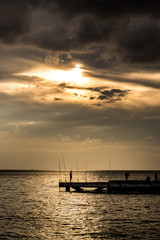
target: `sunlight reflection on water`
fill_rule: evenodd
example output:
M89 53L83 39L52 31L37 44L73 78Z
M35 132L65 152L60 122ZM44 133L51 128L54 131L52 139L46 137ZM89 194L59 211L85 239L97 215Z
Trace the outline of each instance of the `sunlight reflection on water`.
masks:
M11 239L15 238L20 239L101 239L159 239L160 205L159 207L160 195L144 195L94 194L69 192L59 192L58 185L59 174L55 172L22 172L24 173L0 174L0 233L1 239ZM105 181L109 178L108 173L104 172L88 172L87 181ZM123 178L123 173L112 174L112 178ZM86 180L86 173L82 172L78 174L81 180ZM137 173L136 177L145 177L144 174ZM72 177L77 178L74 172ZM61 177L65 178L65 174L63 173Z

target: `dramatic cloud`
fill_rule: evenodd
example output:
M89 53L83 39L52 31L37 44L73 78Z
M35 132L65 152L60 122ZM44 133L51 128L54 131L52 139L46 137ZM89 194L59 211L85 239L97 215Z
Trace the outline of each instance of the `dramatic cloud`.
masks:
M29 30L29 26L31 14L30 7L27 3L27 1L14 1L8 0L10 1L4 1L2 0L0 3L0 37L2 41L6 43L10 43L18 39L18 37L25 33Z
M97 159L104 159L102 168L106 168L105 161L108 152L113 152L114 168L126 168L126 165L120 166L123 161L133 168L159 168L160 138L159 132L160 106L160 56L159 52L160 40L160 5L157 1L145 0L138 1L134 0L67 0L0 0L0 9L0 109L1 113L0 126L0 167L13 167L12 155L16 164L15 168L27 166L22 157L23 153L28 153L28 157L34 162L34 166L38 167L38 158L44 156L54 156L54 166L45 166L45 160L43 168L56 167L55 159L60 152L74 156L75 160L77 155L85 159L89 159L93 166L97 166ZM16 156L22 162L19 166L16 160ZM6 164L4 160L10 157ZM11 157L7 154L11 150Z
M92 51L94 50L97 56L96 61L102 63L104 60L104 55L110 61L117 58L116 63L120 57L122 62L147 62L159 61L159 55L157 50L160 41L159 32L160 25L159 16L160 5L154 1L129 1L124 0L120 1L86 1L80 0L75 2L73 1L47 1L47 5L44 0L39 1L33 0L17 1L6 1L1 1L0 6L1 11L0 18L0 38L3 43L19 42L54 51L80 51L92 47ZM101 45L101 53L98 51ZM86 55L91 54L86 52ZM106 67L108 67L107 60Z
M121 98L125 96L127 93L127 91L123 91L119 89L111 89L110 91L106 90L101 92L101 95L99 95L98 99L104 100L105 99L112 101L117 101L121 100Z

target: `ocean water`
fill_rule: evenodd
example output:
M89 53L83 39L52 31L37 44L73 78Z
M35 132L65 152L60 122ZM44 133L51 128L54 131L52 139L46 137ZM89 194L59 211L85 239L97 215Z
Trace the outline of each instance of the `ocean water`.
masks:
M44 240L49 239L122 239L160 239L160 195L134 194L107 194L66 192L58 187L59 180L64 181L69 180L69 172L35 171L12 171L6 172L0 171L0 239L40 239ZM80 172L78 173L73 171L73 181L106 181L109 179L124 179L124 172L107 172L103 171L91 172ZM148 175L154 179L154 172L131 172L131 179L145 179ZM160 177L160 172L157 176Z

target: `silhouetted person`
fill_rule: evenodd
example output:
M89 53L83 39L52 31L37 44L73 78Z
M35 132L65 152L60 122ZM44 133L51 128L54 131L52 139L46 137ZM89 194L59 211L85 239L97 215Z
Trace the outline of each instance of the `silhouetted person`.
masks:
M147 181L151 181L150 177L148 175L146 179Z
M70 171L70 183L72 180L72 171Z
M158 182L157 172L156 174L155 172L155 181Z
M130 172L126 172L125 175L126 180L127 182L129 175L130 177Z

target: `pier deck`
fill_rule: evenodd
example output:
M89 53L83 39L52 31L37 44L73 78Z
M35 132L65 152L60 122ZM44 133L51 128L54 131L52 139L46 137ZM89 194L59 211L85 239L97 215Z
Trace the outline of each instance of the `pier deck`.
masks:
M66 191L70 191L70 188L76 189L74 190L81 192L79 191L83 191L83 188L94 188L98 190L103 190L101 189L107 188L108 184L108 182L59 182L59 187L62 188L66 188Z
M132 180L111 180L113 181L103 182L59 182L59 188L65 188L67 192L71 192L70 191L71 188L77 191L77 192L81 192L88 189L95 189L96 192L101 192L106 191L109 193L160 193L160 181Z

